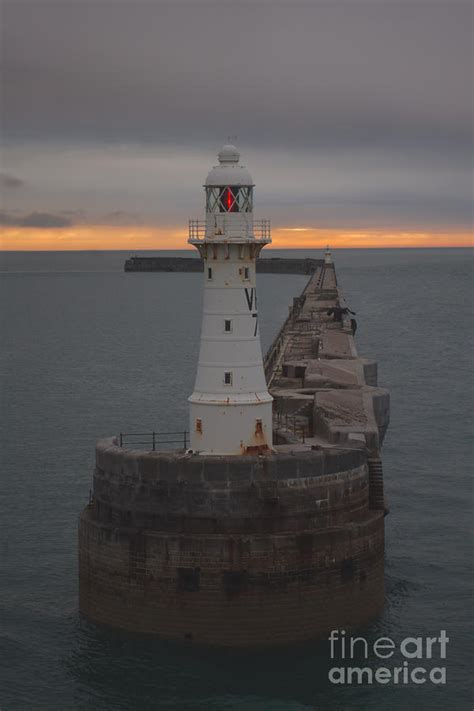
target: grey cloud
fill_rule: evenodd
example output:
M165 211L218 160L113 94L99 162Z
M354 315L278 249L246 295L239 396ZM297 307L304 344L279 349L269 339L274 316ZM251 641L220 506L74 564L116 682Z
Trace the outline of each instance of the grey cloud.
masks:
M24 186L24 181L12 175L5 173L0 173L0 187L5 188L20 188Z
M470 58L471 53L470 4L462 2L353 2L336 1L309 3L293 2L269 4L208 2L88 4L5 3L5 129L9 135L81 137L99 141L130 140L185 144L221 140L229 133L236 133L249 143L261 145L304 145L313 150L321 146L370 145L405 145L447 151L463 151L471 131ZM43 38L54 35L55 42L45 42Z
M21 217L12 215L2 211L0 214L0 224L7 226L16 226L42 228L58 228L70 226L72 223L69 219L55 214L39 212L34 212Z
M57 228L66 227L76 224L86 224L120 226L143 224L143 221L138 214L120 210L113 211L107 214L99 215L88 214L85 210L80 209L74 210L61 210L58 214L46 212L32 212L28 214L21 214L18 210L0 211L0 225L43 228Z
M58 210L79 204L113 224L127 224L128 214L157 215L161 224L182 222L199 189L185 153L203 156L203 175L227 134L236 134L250 168L261 166L261 177L255 174L262 210L267 202L277 216L333 222L366 219L404 223L456 220L465 225L471 222L472 163L472 4L463 0L330 0L270 2L180 1L164 2L22 2L7 0L4 4L3 61L3 132L12 153L8 170L23 175L28 184L47 186L28 195L30 212L46 204ZM52 146L50 154L30 168L25 157L17 168L20 145ZM11 191L8 209L24 206L23 191ZM136 149L137 162L125 150L122 168L118 160L124 145ZM78 158L81 145L87 148L87 155Z
M117 226L136 225L141 223L142 221L138 214L120 210L117 210L112 212L105 215L97 220L97 224L104 224Z
M59 211L61 216L68 218L72 223L76 223L84 221L87 215L86 211L82 209L64 209Z

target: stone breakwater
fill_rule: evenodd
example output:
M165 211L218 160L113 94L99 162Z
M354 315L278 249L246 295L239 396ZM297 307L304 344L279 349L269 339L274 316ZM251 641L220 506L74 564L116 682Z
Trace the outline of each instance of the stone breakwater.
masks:
M203 261L197 257L168 257L164 256L156 257L142 257L134 256L125 261L124 267L124 271L129 272L203 272ZM310 274L314 272L317 267L323 265L323 260L308 258L268 258L264 257L257 260L257 273L294 274Z
M384 603L384 500L380 449L388 423L389 395L377 386L376 362L357 357L353 336L354 324L339 308L342 301L333 265L318 265L265 357L265 368L274 403L274 452L258 456L202 456L181 451L153 452L121 448L117 437L98 442L92 499L79 518L79 556L80 610L95 622L159 636L229 646L289 643L326 636L332 628L357 628L379 615Z

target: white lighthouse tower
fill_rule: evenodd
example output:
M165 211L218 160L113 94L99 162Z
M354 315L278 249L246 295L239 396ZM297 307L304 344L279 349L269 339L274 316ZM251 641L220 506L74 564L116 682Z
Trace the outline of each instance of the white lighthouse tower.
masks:
M190 398L190 434L191 448L197 453L234 455L262 453L272 448L272 398L268 392L263 366L258 323L256 280L256 260L262 248L271 242L269 220L253 221L253 181L247 169L241 165L238 151L233 145L225 145L218 154L219 162L208 174L205 185L206 199L206 222L190 220L189 243L197 247L204 262L204 298L199 360L194 391Z

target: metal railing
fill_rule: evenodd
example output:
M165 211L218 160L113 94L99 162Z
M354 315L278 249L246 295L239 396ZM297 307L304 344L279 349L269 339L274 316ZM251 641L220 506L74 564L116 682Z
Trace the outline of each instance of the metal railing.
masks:
M270 219L263 219L259 220L254 220L254 238L264 240L271 239L271 224Z
M153 451L160 449L162 445L173 444L181 444L185 451L188 447L189 437L189 432L185 430L176 432L158 432L136 433L126 433L120 432L119 437L119 444L121 448L126 447L130 448L137 447L145 447L149 448Z
M286 348L290 340L289 328L293 329L296 320L304 304L304 300L300 301L297 300L291 308L290 306L289 314L279 330L263 359L264 369L268 388L270 387L285 354Z
M242 223L242 239L252 238L256 240L271 240L271 224L269 219L262 219L253 221L253 233L251 233L248 225ZM206 237L206 221L202 220L189 220L189 240L196 241L203 241ZM237 238L235 232L241 228L233 222L226 225L225 217L222 223L219 227L219 232L215 235L225 238L227 233L227 226L229 229L229 239Z
M300 442L305 443L307 437L310 437L310 429L309 422L306 424L299 419L297 415L281 414L283 413L275 412L273 419L276 429L284 429L294 434L294 435Z
M189 240L203 240L206 235L206 222L201 220L195 220L189 219Z

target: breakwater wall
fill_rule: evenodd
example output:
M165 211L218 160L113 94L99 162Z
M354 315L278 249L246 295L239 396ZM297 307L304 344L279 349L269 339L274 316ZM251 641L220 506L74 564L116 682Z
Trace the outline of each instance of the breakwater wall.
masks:
M185 450L145 451L120 446L120 438L112 437L97 443L92 500L79 517L79 557L80 609L91 621L163 637L228 646L273 645L326 637L331 629L356 629L378 616L384 605L384 515L383 474L380 450L388 423L389 393L378 387L376 362L358 356L353 335L355 326L347 314L333 265L318 264L303 292L294 299L291 311L265 357L266 376L274 399L273 450L266 455L202 456Z
M203 272L203 261L198 257L140 257L136 256L125 260L124 271L129 272ZM257 263L257 273L285 274L310 274L323 264L323 260L308 258L258 258Z

